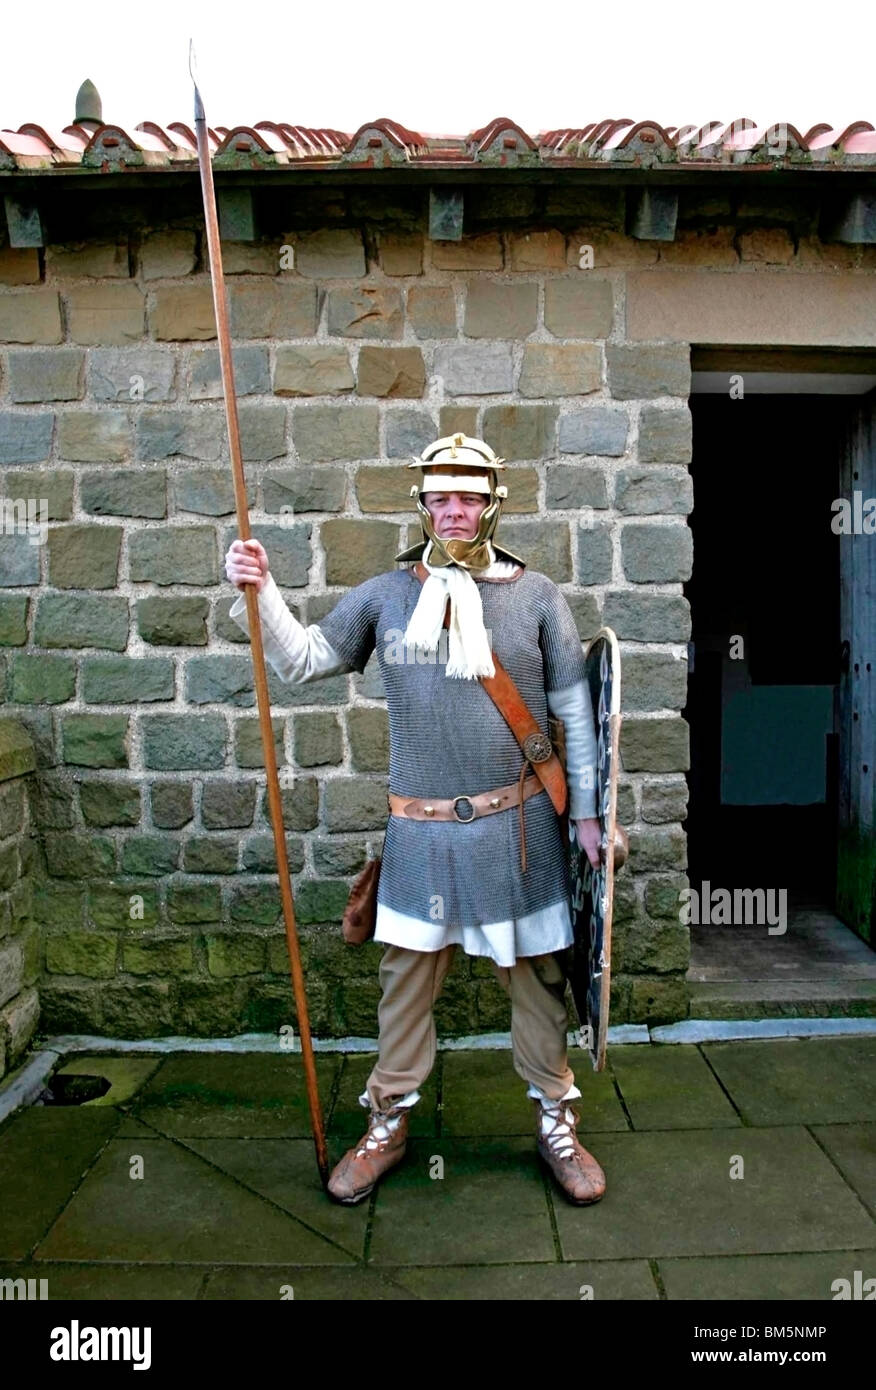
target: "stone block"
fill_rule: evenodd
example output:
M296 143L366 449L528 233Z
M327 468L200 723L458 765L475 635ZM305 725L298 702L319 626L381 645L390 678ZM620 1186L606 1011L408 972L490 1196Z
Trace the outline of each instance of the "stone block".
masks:
M6 473L6 497L13 499L26 498L36 490L34 484L38 476L39 482L40 504L45 499L47 519L51 521L67 520L72 516L74 472L69 468L41 469L37 475L31 470L15 471L11 470Z
M58 291L46 287L7 290L0 298L0 342L22 344L53 344L63 342L64 336Z
M39 284L41 279L38 249L34 247L13 248L5 245L0 250L0 285L16 285Z
M55 417L51 412L20 414L0 410L0 464L26 464L43 463L49 458Z
M566 414L560 417L558 427L558 445L560 452L589 455L616 457L622 456L626 450L629 431L629 417L626 411L603 406L592 406L587 409Z
M8 363L8 388L10 400L15 403L80 400L84 393L84 371L85 353L80 349L55 348L48 350L35 350L28 352L10 352Z
M295 268L298 274L314 279L353 278L367 275L367 268L361 230L349 228L321 228L316 230L298 233L295 239Z
M277 279L233 282L227 286L231 334L235 339L278 339L283 340L312 337L316 335L318 316L317 286L299 282Z
M389 727L387 710L381 707L353 706L347 711L347 725L350 743L352 766L359 771L385 772L389 770Z
M537 327L538 286L536 282L475 281L469 283L466 290L463 331L467 337L517 339L527 337Z
M286 409L282 404L270 405L245 404L239 407L238 412L242 458L246 461L268 462L277 458L286 458L289 451L286 444L286 432L287 418Z
M303 463L326 462L379 457L379 407L372 405L311 405L295 407L293 411L292 436L299 460Z
M10 676L9 699L14 704L54 704L63 703L74 698L76 682L75 660L69 658L45 654L33 655L21 653L15 655L10 664Z
M690 356L690 344L659 343L655 344L607 344L606 349L607 379L611 396L617 399L641 399L666 396L689 396L691 387Z
M240 396L269 394L271 390L270 371L267 348L255 346L232 346L232 360L235 395ZM224 399L219 348L192 349L189 359L188 392L190 400L211 399Z
M149 315L149 326L151 334L156 341L208 340L216 337L216 325L212 286L208 278L195 283L179 284L158 287L152 291Z
M334 512L343 510L346 490L346 473L329 465L325 466L301 466L291 469L264 474L262 485L263 510L267 513Z
M384 274L391 276L410 276L423 274L423 238L420 232L405 233L381 232L379 236L379 263Z
M274 394L282 396L319 396L352 391L355 385L348 349L340 346L325 344L282 346L276 348L273 388Z
M376 396L384 398L421 398L425 387L426 375L422 353L419 348L409 347L388 348L365 345L360 349L358 363L357 394L361 396Z
M186 646L205 646L208 640L207 621L209 602L206 598L177 596L168 597L154 596L136 601L134 606L137 630L143 641L155 645Z
M623 679L624 707L628 711L648 711L662 709L683 709L687 699L687 657L679 658L669 653L657 652L628 653L624 660Z
M79 802L84 824L104 828L117 825L133 827L140 825L141 811L141 793L139 787L126 782L94 780L81 783L79 789Z
M436 349L434 361L434 376L442 379L444 391L451 395L481 395L510 393L513 389L513 368L512 347L510 343L455 345Z
M688 472L677 469L648 467L623 469L619 472L616 479L615 508L619 513L629 515L678 514L686 515L693 510L693 480Z
M114 935L93 931L77 931L68 929L63 935L50 934L45 938L46 972L53 974L85 976L91 978L108 978L115 974L118 942Z
M522 367L518 384L520 394L527 397L578 396L601 390L602 382L602 364L601 349L595 344L556 345L540 343L527 343L524 348Z
M577 279L565 278L550 279L545 283L544 317L545 328L557 338L605 339L611 334L614 320L613 287L610 280L597 278L589 272L581 272Z
M95 705L104 703L119 704L174 700L174 666L171 658L127 657L87 657L82 662L82 698L87 705Z
M97 283L93 285L83 284L72 289L66 294L69 334L72 342L84 345L125 345L144 337L146 315L144 295L139 287L132 283Z
M398 526L390 522L338 518L325 521L321 526L321 540L325 550L325 578L328 585L357 585L373 575L393 569L395 556L401 548Z
M192 786L187 783L171 781L155 781L150 785L151 822L159 829L179 829L192 821L194 814Z
M655 642L688 642L691 632L690 602L682 595L660 595L646 594L636 590L618 590L606 593L604 600L604 621L615 630L620 640Z
M641 524L629 523L621 529L621 551L624 577L632 583L662 583L683 582L689 579L692 571L693 540L691 531L685 526L669 524Z
M66 277L89 277L101 279L129 279L128 237L115 237L104 241L95 240L75 241L64 244L48 244L45 249L46 268L53 278Z
M604 584L611 582L613 559L612 529L609 525L580 526L577 533L578 553L578 583L591 585Z
M423 286L417 285L410 288L407 295L407 317L416 337L422 339L456 338L456 308L454 291L451 286Z
M510 240L510 268L514 271L564 270L566 262L565 234L556 229L511 233Z
M195 230L181 229L156 230L144 236L140 245L138 259L140 275L145 282L167 278L175 278L191 274L195 270L197 262Z
M537 460L554 453L558 412L557 406L539 405L495 405L485 408L483 423L484 435L497 455L509 461L530 459Z
M116 587L118 580L118 569L123 531L121 527L84 524L55 527L50 530L48 538L49 584L58 589L111 589Z
M403 317L401 291L395 287L361 286L357 287L329 289L326 293L328 303L327 316L327 331L329 335L358 338L396 339L402 337Z
M504 521L502 528L502 535L509 548L524 559L530 569L543 573L558 584L571 581L572 573L569 528L567 521Z
M63 755L65 763L89 767L128 767L127 738L130 718L124 714L67 714L62 721Z
M178 456L210 461L219 459L223 450L226 428L224 414L214 407L190 407L170 410L155 410L148 408L138 413L135 424L136 458L140 461L158 461Z
M125 461L131 453L131 427L126 413L121 411L95 411L83 410L64 414L60 417L58 435L58 452L60 457L71 462L103 463Z
M87 376L87 393L96 401L119 403L168 401L172 399L176 359L171 350L144 344L136 347L93 348L88 351Z
M328 832L375 830L383 830L387 816L386 784L384 778L376 779L361 777L349 778L332 778L325 783L324 796L324 825Z
M162 585L176 584L209 585L217 583L219 578L215 531L209 527L174 526L132 532L129 538L129 574L132 582L146 582Z
M577 465L554 464L546 469L546 506L551 509L576 509L581 507L604 509L609 506L606 479L603 469Z
M193 769L214 769L224 766L226 746L226 721L222 715L165 714L145 716L140 721L144 767L162 771Z
M662 717L643 719L628 716L622 723L620 749L622 768L627 772L686 772L690 766L689 726L683 719Z
M434 417L430 412L423 410L397 408L384 411L385 437L385 453L388 458L408 458L422 453L423 449L437 437L444 437L437 433Z
M253 667L251 657L244 655L207 655L190 657L185 665L184 688L184 697L188 704L229 704L238 707L251 707L254 702Z
M439 270L502 270L504 262L501 236L493 231L477 235L465 235L458 241L435 240L430 243L432 268Z
M56 595L45 594L39 596L33 634L34 645L44 648L70 648L93 647L122 651L128 643L128 600L121 596Z
M692 458L692 417L689 408L669 409L647 406L642 408L639 421L638 459L641 464L688 464Z
M166 475L163 468L137 474L126 468L122 470L85 473L80 480L80 496L83 511L98 515L110 515L159 519L167 516Z
M304 767L339 764L343 757L343 744L341 728L337 714L329 711L315 711L296 714L294 725L294 754L297 765Z

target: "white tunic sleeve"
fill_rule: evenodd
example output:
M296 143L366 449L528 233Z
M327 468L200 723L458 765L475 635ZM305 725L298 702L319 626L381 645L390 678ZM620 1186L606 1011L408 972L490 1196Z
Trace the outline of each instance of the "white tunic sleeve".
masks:
M283 681L293 683L304 683L327 676L352 670L328 642L317 623L304 628L289 610L270 571L267 580L258 597L264 655ZM249 628L245 593L241 591L228 615L249 635Z
M569 820L595 817L597 813L596 755L597 751L595 726L589 687L582 679L576 684L564 689L545 692L550 713L564 720L566 744L566 775L569 793Z

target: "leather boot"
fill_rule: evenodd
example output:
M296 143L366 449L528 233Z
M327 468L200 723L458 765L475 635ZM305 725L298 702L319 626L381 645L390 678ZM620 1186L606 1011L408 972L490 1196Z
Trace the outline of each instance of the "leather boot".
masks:
M353 1205L367 1197L383 1174L401 1162L406 1152L409 1108L396 1105L381 1111L371 1107L371 1116L367 1131L355 1146L349 1148L330 1174L327 1189L331 1196L340 1203Z
M536 1099L537 1148L542 1159L553 1175L567 1199L575 1205L589 1205L601 1199L604 1194L606 1185L604 1173L596 1159L578 1142L576 1131L579 1114L566 1101L560 1100L545 1103Z

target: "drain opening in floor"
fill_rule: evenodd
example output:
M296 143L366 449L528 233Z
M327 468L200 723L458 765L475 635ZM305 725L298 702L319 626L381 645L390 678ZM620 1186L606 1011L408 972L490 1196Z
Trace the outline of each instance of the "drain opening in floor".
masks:
M82 1074L57 1074L51 1080L49 1084L40 1094L35 1103L39 1105L80 1105L105 1095L112 1085L111 1081L106 1077Z

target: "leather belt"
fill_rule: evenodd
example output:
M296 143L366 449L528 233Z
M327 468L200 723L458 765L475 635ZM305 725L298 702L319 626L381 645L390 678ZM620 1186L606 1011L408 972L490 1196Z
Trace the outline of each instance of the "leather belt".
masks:
M532 796L544 792L545 788L538 776L525 777L527 764L523 765L520 778L514 782L485 792L448 798L418 798L388 793L387 801L390 812L395 815L419 820L454 821L465 824L481 817L519 806L521 838L521 864L524 871L526 866L525 833L523 802Z

